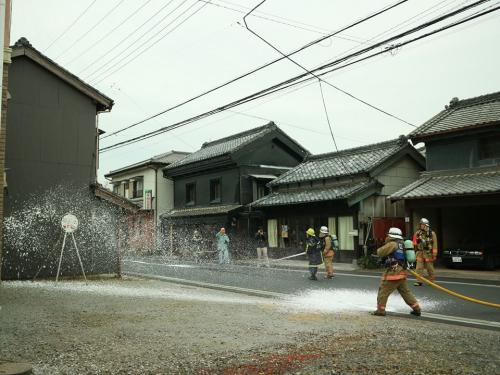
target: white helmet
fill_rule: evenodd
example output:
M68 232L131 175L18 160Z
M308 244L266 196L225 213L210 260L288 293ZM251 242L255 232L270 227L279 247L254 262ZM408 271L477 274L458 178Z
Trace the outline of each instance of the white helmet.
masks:
M430 224L429 220L426 218L421 218L420 223L421 224L425 224L423 225L429 226Z
M402 233L401 229L395 227L391 227L388 232L388 236L391 238L399 239L403 240Z
M327 234L329 233L328 228L325 226L321 226L320 231L320 233Z

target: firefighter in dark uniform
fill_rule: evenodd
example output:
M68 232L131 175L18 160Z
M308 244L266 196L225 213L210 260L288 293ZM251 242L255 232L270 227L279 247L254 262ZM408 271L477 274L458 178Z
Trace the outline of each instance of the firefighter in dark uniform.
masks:
M409 289L406 280L407 276L405 268L405 251L402 234L400 228L390 228L384 245L377 249L377 254L384 262L386 269L383 274L377 297L377 310L371 314L381 316L386 316L386 305L389 297L396 289L406 303L412 308L411 315L421 316L421 311L418 302Z
M314 228L309 228L306 232L306 249L305 251L308 257L309 261L309 270L310 274L309 279L312 280L317 281L318 266L323 263L321 242L319 238L315 234Z
M430 224L428 219L422 218L419 224L419 229L415 233L412 240L416 251L416 271L419 275L423 275L424 268L427 270L428 278L431 282L435 280L434 262L437 256L438 251L437 244L437 238L435 232L430 229ZM413 284L416 286L422 286L422 282L417 281Z

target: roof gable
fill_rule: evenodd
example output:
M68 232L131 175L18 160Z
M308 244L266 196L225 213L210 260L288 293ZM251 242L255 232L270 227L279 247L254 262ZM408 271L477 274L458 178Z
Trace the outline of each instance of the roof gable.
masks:
M25 56L48 71L67 83L71 86L93 100L96 104L98 111L111 110L114 103L113 100L102 93L92 86L86 83L78 77L67 70L40 52L32 46L26 38L20 38L12 47L12 58L16 58L21 56Z
M210 142L207 142L202 145L201 149L170 165L165 170L169 170L202 161L223 156L231 155L257 140L273 132L278 131L285 135L273 122L270 122L263 126ZM292 140L295 143L302 149L303 149L298 143ZM303 154L307 154L306 149Z
M308 181L353 175L369 172L388 160L391 157L406 148L413 148L407 141L405 137L393 140L361 147L343 150L338 152L323 154L312 156L296 167L286 172L268 184L271 186Z
M409 134L409 137L413 140L421 140L443 134L462 131L467 129L492 125L500 125L500 92L494 93L463 100L459 100L455 98L439 113Z

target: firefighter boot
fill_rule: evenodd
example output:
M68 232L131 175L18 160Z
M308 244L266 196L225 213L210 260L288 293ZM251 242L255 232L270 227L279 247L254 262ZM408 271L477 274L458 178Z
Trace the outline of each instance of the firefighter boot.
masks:
M382 310L377 310L379 309L375 310L374 312L371 312L371 315L378 316L386 316L386 312Z
M419 309L414 309L409 313L411 314L418 317L421 316L421 310Z

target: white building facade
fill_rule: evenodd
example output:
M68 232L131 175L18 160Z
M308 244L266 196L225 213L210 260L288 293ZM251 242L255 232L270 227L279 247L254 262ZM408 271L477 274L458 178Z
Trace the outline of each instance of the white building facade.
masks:
M139 206L143 210L147 210L153 212L154 223L156 228L160 215L171 210L174 205L174 188L173 181L164 177L162 169L170 164L187 156L188 152L170 151L165 153L155 156L150 159L114 170L105 175L112 185L113 192L128 199Z

